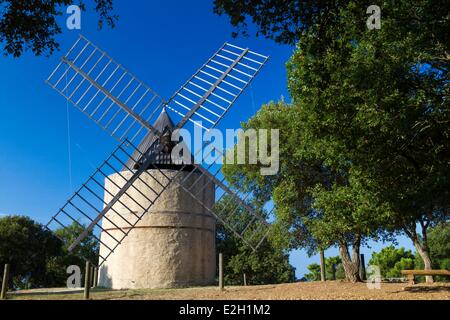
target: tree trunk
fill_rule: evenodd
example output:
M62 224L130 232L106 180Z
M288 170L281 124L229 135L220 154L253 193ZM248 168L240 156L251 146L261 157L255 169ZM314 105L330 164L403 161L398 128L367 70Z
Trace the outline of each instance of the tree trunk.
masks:
M364 254L360 254L360 277L362 281L366 280L366 273L365 262L365 258Z
M352 245L352 256L350 256L349 250L347 245L344 241L339 243L339 249L346 277L347 280L353 283L360 282L361 280L359 273L360 263L360 257L359 253L360 245L360 240L359 238L354 241Z
M416 226L414 225L404 228L405 232L411 239L417 251L424 263L424 270L432 270L432 263L429 251L428 244L427 232L428 224L420 220L420 222L422 229L422 235L421 240L416 231ZM426 283L433 283L433 276L426 276Z
M321 280L322 282L326 281L325 264L325 258L324 251L322 250L320 250L320 264Z
M417 251L422 259L424 263L424 270L432 270L432 262L427 247L423 244L419 242L421 241L416 240L415 242L414 240L414 245ZM433 283L433 277L431 276L426 276L426 283Z

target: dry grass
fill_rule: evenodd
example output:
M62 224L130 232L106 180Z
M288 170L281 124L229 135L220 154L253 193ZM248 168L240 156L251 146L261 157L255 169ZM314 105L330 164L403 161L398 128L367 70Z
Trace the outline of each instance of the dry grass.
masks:
M322 300L328 299L335 300L406 300L411 299L418 300L450 300L450 283L436 283L431 285L423 284L411 286L404 284L382 284L380 289L369 290L364 283L353 284L339 281L331 281L324 283L317 282L259 286L237 287L227 287L224 292L220 292L216 287L175 289L133 290L115 291L96 289L91 291L91 298L95 300L124 300L128 299L141 300L242 300ZM67 289L42 289L22 292L8 295L10 299L43 300L75 300L84 298L81 290L67 292Z

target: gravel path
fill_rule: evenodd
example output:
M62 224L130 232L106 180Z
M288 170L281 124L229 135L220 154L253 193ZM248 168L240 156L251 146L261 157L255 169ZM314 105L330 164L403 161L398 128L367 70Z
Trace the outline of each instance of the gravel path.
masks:
M337 300L388 300L429 299L450 300L450 283L438 283L431 285L422 284L411 286L404 284L382 284L380 289L368 289L367 285L363 283L353 284L341 281L331 281L325 283L317 282L259 286L237 287L227 287L225 291L221 293L216 287L160 290L137 290L117 291L95 290L91 293L92 299L125 299L148 300L159 300L163 299L174 300L182 299L187 300L197 299L202 300L239 300L243 299L254 300L322 300L326 299ZM41 289L39 290L30 290L10 295L14 299L82 299L82 294L79 290L71 291L64 289Z

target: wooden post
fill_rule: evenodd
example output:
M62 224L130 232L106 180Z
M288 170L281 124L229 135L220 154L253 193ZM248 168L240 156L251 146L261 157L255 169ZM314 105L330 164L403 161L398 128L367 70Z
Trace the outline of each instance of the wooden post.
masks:
M219 253L219 288L222 292L224 290L224 286L223 271L223 254L221 253Z
M6 299L7 289L8 286L7 285L9 276L10 266L9 264L5 264L4 269L3 279L2 284L0 298L2 300Z
M365 259L364 254L361 254L360 257L360 276L361 280L366 280L366 274L365 263Z
M91 278L90 273L91 275L91 267L89 262L86 262L85 273L85 279L84 294L84 298L85 300L89 300L90 296Z
M91 287L94 287L94 280L95 268L93 265L91 268Z
M96 268L95 266L91 266L90 273L90 282L91 288L94 288L95 286L95 272Z
M244 286L247 286L247 282L246 275L244 272L243 276L244 282Z
M414 274L409 274L408 277L408 284L411 285L415 285L415 278Z
M93 288L96 288L98 284L98 268L96 267L94 267L93 278Z
M322 282L326 281L325 264L325 258L324 251L322 250L320 250L320 262L321 280Z

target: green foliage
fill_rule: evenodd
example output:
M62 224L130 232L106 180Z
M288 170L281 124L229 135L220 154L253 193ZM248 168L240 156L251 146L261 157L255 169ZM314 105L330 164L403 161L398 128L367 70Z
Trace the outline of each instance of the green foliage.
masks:
M17 216L7 216L0 219L0 267L7 263L11 264L11 271L10 288L23 289L47 287L61 287L66 285L67 275L66 271L68 266L73 265L84 266L85 260L80 256L84 256L94 262L98 260L98 244L93 237L87 237L76 252L72 253L68 253L67 246L84 230L81 226L74 223L66 228L57 230L54 234L49 231L39 224L27 217Z
M415 263L414 264L415 258L412 252L403 248L398 249L391 245L391 246L383 248L380 252L374 252L369 262L369 265L378 266L380 270L382 277L387 278L394 278L403 277L401 274L401 270L414 269Z
M65 228L62 228L55 231L55 235L60 239L63 240L62 249L62 254L54 257L50 260L47 266L47 272L48 276L51 280L50 286L54 287L65 286L68 274L66 273L67 267L72 265L76 265L83 269L86 260L89 260L91 263L96 264L98 260L99 244L93 236L86 237L76 249L72 253L68 252L68 246L75 241L76 238L84 231L84 227L77 223L74 222Z
M444 222L430 229L428 236L428 243L431 257L432 261L432 268L437 269L450 270L450 222ZM420 256L416 254L415 259L415 264L417 269L424 269L424 264ZM441 281L449 281L448 277L435 277L436 280Z
M293 102L292 106L272 103L265 107L243 127L257 128L281 128L281 172L275 177L258 177L256 168L225 168L226 176L235 182L246 184L273 196L277 209L278 240L287 242L293 247L305 245L304 238L309 248L326 247L338 242L342 250L350 244L357 249L362 241L368 237L377 238L388 235L385 231L404 231L420 250L422 257L427 260L427 228L448 218L450 203L450 109L448 105L449 88L448 83L450 14L444 0L388 1L380 3L382 14L382 30L367 30L365 9L374 2L348 1L323 2L309 1L286 1L282 2L215 0L216 13L229 15L234 26L245 28L249 16L263 35L283 43L292 43L298 40L297 50L288 64L288 83ZM415 232L418 222L422 225L422 237Z
M47 265L52 258L62 254L61 246L61 242L42 226L36 223L27 217L17 216L8 216L0 218L0 265L3 269L4 264L8 263L11 265L10 274L10 288L23 289L37 287L45 287L52 282L46 271Z
M268 244L261 246L255 253L247 247L242 247L236 248L237 250L223 256L227 261L225 269L225 280L227 284L234 285L243 285L243 274L246 274L247 284L254 285L273 284L295 282L295 269L289 264L289 254L276 249Z
M257 26L256 36L261 35L280 43L293 45L303 38L304 33L314 28L318 27L318 35L322 38L326 33L326 28L324 27L328 21L337 20L340 8L350 1L338 1L297 0L281 1L249 0L214 0L214 13L221 15L225 14L230 18L230 22L238 31L232 33L234 37L240 33L244 35L248 35L248 22L250 21ZM363 10L360 12L364 13L366 8L370 5L374 4L378 1L360 1L357 2Z
M338 242L342 243L353 242L356 235L362 235L366 238L370 237L376 239L385 234L380 226L384 220L388 218L389 208L382 203L378 203L377 198L363 187L360 181L356 180L355 176L351 176L347 185L340 186L334 185L331 189L327 189L322 186L316 186L312 192L314 199L313 209L315 209L312 214L304 218L305 223L318 240L330 246Z
M271 239L277 246L288 249L299 248L306 248L309 254L313 254L319 245L306 227L302 218L311 212L312 195L310 189L317 184L325 183L332 177L332 173L325 169L314 159L307 159L301 156L303 145L299 127L298 112L291 106L282 101L277 103L272 102L262 106L258 113L247 122L242 124L243 129L280 129L280 171L274 176L264 176L260 174L261 164L247 164L243 165L233 164L224 164L223 173L230 182L242 188L252 190L260 198L264 200L272 198L276 206L276 220L273 227L274 231Z
M320 209L325 219L317 228L326 238L333 239L333 231L340 235L347 227L346 220L365 234L376 234L378 230L403 230L427 259L426 228L448 218L450 194L450 152L450 109L448 105L448 86L449 46L448 36L435 33L449 28L449 14L443 1L406 1L384 2L382 7L382 30L368 30L365 26L366 16L362 14L361 5L353 0L339 6L338 19L326 21L304 33L289 64L289 88L299 115L301 134L305 142L306 156L320 158L324 166L343 173L344 179L333 181L331 187L315 187L316 209ZM415 231L418 223L424 228L420 238ZM324 37L318 38L319 29L325 32ZM377 218L371 224L366 218ZM363 215L373 210L375 215Z
M340 7L339 19L318 27L327 29L328 34L326 46L322 39L317 39L315 30L305 34L298 45L298 49L289 63L289 87L299 113L302 131L308 145L307 152L323 159L325 165L361 176L363 172L364 187L391 208L390 215L393 228L407 225L410 229L420 219L432 220L439 219L449 206L449 181L450 113L446 97L448 93L448 36L439 35L432 37L436 30L444 30L449 27L448 13L442 1L400 1L383 3L383 25L381 30L371 31L364 27L366 16L362 15L360 5L351 1ZM415 19L408 18L413 14L419 18Z
M298 40L298 49L288 65L290 90L294 103L293 107L285 109L286 116L278 115L274 104L262 110L247 126L273 128L281 123L287 132L281 142L288 159L282 159L282 170L276 179L258 178L255 171L248 167L226 174L241 180L251 181L261 190L270 190L277 206L277 223L295 239L297 229L322 247L332 245L335 241L352 243L359 247L359 238L380 236L384 230L404 230L423 254L427 254L426 233L428 227L447 218L449 205L450 110L447 100L448 95L449 35L449 14L444 1L399 1L382 3L382 29L374 31L366 29L365 9L373 2L339 1L329 3L302 1L277 2L216 0L215 6L216 13L229 15L233 25L245 28L247 16L251 18L263 35L284 43L292 43ZM316 182L307 177L312 168L320 173ZM417 222L423 226L423 234L420 238L415 231ZM288 243L300 245L290 238Z
M402 270L411 270L416 269L415 264L416 266L415 259L411 258L406 258L402 257L400 261L396 262L394 266L391 270L387 272L386 277L391 278L404 277L401 273Z
M325 258L325 272L327 280L336 280L345 279L345 273L343 268L341 259L338 255L334 257ZM320 281L321 277L320 272L321 274L320 265L318 264L314 263L307 266L307 268L311 273L305 274L305 278L309 281Z
M63 14L68 6L72 4L77 4L70 0L34 1L36 0L0 0L0 43L5 44L4 53L18 58L25 50L30 50L36 55L46 54L50 55L60 47L55 37L62 32L61 28L57 22L57 18ZM112 0L94 0L95 10L99 15L99 29L106 23L113 28L118 17L112 14ZM81 0L77 3L83 11L86 7L85 4Z
M444 222L431 229L430 230L428 236L428 244L430 249L430 253L432 260L435 264L434 267L440 269L445 269L450 270L450 222Z
M315 263L308 265L307 268L310 272L311 273L305 274L305 278L309 281L318 281L321 279L321 275L320 265L316 263Z
M343 267L341 258L338 256L334 256L336 257L331 257L325 258L326 279L329 280L336 280L345 279L345 272Z
M243 243L241 239L221 224L218 224L216 232L216 244L218 253L223 253L224 259L224 267L225 283L228 285L243 285L243 275L246 273L247 283L252 285L263 284L267 284L286 283L295 281L295 270L289 263L289 255L283 250L275 246L268 239L262 243L258 250L254 252L253 250ZM240 209L231 216L228 221L230 224L235 226L239 225L244 226L251 221L252 217L250 213L241 207ZM215 206L215 212L233 212L236 205L231 197L223 197ZM256 228L256 225L251 228Z

